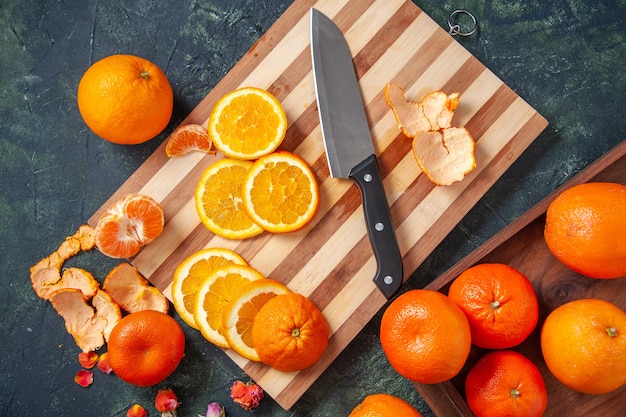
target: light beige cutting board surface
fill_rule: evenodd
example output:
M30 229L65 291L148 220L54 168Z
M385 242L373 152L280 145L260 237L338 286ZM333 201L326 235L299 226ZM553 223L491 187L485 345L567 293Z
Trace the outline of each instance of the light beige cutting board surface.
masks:
M309 10L314 7L331 17L343 32L352 51L381 172L404 263L405 279L410 275L547 125L547 121L469 53L452 37L410 1L392 0L372 0L312 1L303 0L295 2L182 123L206 123L214 103L224 94L239 87L254 86L269 90L283 103L290 126L286 138L280 148L297 153L312 166L320 184L321 202L317 216L307 228L293 234L273 235L268 233L243 241L232 241L217 237L204 228L195 211L193 195L196 184L204 169L223 156L195 153L179 158L167 159L164 143L89 220L93 226L103 210L126 193L137 192L152 196L164 206L166 221L164 232L133 259L132 263L156 286L168 295L176 266L190 254L205 247L223 247L233 249L265 275L286 283L290 289L308 296L321 308L331 327L331 336L326 353L316 365L302 372L285 374L241 358L232 351L225 352L274 398L284 408L289 409L387 301L372 281L376 267L364 224L360 193L352 181L330 178L323 147L313 83L309 43ZM477 141L475 170L462 181L448 187L435 187L421 173L411 152L411 141L401 134L384 98L385 84L393 81L404 87L409 98L417 100L430 91L460 92L462 96L452 124L467 127Z

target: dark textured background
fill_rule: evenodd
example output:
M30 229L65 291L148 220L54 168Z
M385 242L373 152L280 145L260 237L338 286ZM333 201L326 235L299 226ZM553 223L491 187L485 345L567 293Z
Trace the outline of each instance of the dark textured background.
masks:
M172 386L182 402L179 416L203 416L208 402L221 401L230 416L250 415L228 399L228 388L234 379L247 379L237 366L188 327L186 355L177 371L160 386L139 389L95 370L95 383L85 390L72 381L79 368L78 349L50 304L37 298L30 285L28 269L78 228L135 170L290 5L291 1L265 0L109 0L0 0L0 371L0 416L125 416L127 408L137 401L154 417L153 399L159 387ZM416 4L444 27L450 11L465 7L479 18L480 32L459 41L550 121L550 125L414 274L402 290L424 286L564 182L626 137L625 110L626 0L415 0ZM76 89L83 72L96 60L115 53L137 54L157 63L167 74L175 93L175 112L169 127L154 140L139 146L113 145L94 136L82 122L76 106ZM268 397L253 414L263 416L345 416L365 395L375 392L389 392L407 399L427 416L432 415L410 383L397 375L389 366L378 342L379 313L290 411L284 411ZM101 279L117 263L93 251L68 262L85 268Z

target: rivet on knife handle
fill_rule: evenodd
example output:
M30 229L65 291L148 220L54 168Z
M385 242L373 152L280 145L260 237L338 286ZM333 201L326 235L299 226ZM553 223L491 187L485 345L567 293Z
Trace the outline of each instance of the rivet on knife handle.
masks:
M401 286L403 278L403 265L389 209L375 155L373 154L355 167L350 172L349 176L357 182L361 192L365 218L371 245L377 261L377 270L374 280L385 296L389 299L398 291Z

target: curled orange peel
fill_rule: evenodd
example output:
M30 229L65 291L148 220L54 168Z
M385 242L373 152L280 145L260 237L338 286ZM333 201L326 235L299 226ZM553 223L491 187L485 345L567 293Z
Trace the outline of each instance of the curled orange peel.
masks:
M447 94L441 91L430 92L418 103L407 100L403 89L395 83L388 83L385 90L385 98L393 113L399 128L408 138L413 138L412 147L415 158L420 168L435 185L450 185L461 180L476 167L475 153L475 142L469 131L463 127L452 127L452 120L459 101L460 93Z
M97 290L99 286L98 282L86 271L73 268L66 270L62 277L61 272L64 263L70 258L76 255L81 251L90 251L95 245L95 230L90 226L85 224L80 226L75 234L67 237L60 245L57 250L45 258L42 259L30 268L30 277L33 288L38 296L43 299L48 300L51 294L56 291L63 288L79 288L85 291L85 297L89 298L93 296Z
M57 312L64 318L66 330L74 339L78 347L84 352L95 351L104 345L105 339L115 325L121 318L121 313L118 307L107 294L100 290L96 294L92 299L93 307L87 303L80 289L64 288L51 294L50 301Z
M123 310L130 313L143 310L156 310L166 314L169 309L169 302L165 296L155 287L150 285L149 281L132 265L126 262L122 262L111 271L104 280L103 288Z

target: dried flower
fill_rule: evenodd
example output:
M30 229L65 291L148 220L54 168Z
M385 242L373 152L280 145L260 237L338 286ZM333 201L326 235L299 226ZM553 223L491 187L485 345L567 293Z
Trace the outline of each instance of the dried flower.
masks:
M264 396L263 390L259 385L252 382L244 383L236 380L231 388L231 397L234 401L236 403L246 410L250 410L256 408L259 404L260 401Z
M176 416L177 412L176 411L180 404L176 395L173 390L168 388L169 389L160 389L157 394L155 401L155 406L158 411L162 413L162 417L171 417Z
M97 353L93 351L88 351L90 352L82 352L78 354L78 360L82 367L86 369L90 369L94 367L98 361L99 357Z
M213 402L209 404L208 405L207 411L205 417L226 417L225 411L223 407L217 402Z
M74 381L79 385L83 387L87 387L93 383L93 373L90 371L84 369L80 369L77 373L74 378Z
M138 404L134 404L127 412L127 417L146 417L148 416L147 412L142 406Z
M110 374L112 372L112 368L110 366L108 359L108 355L106 352L101 355L100 356L97 366L98 369L106 374Z

